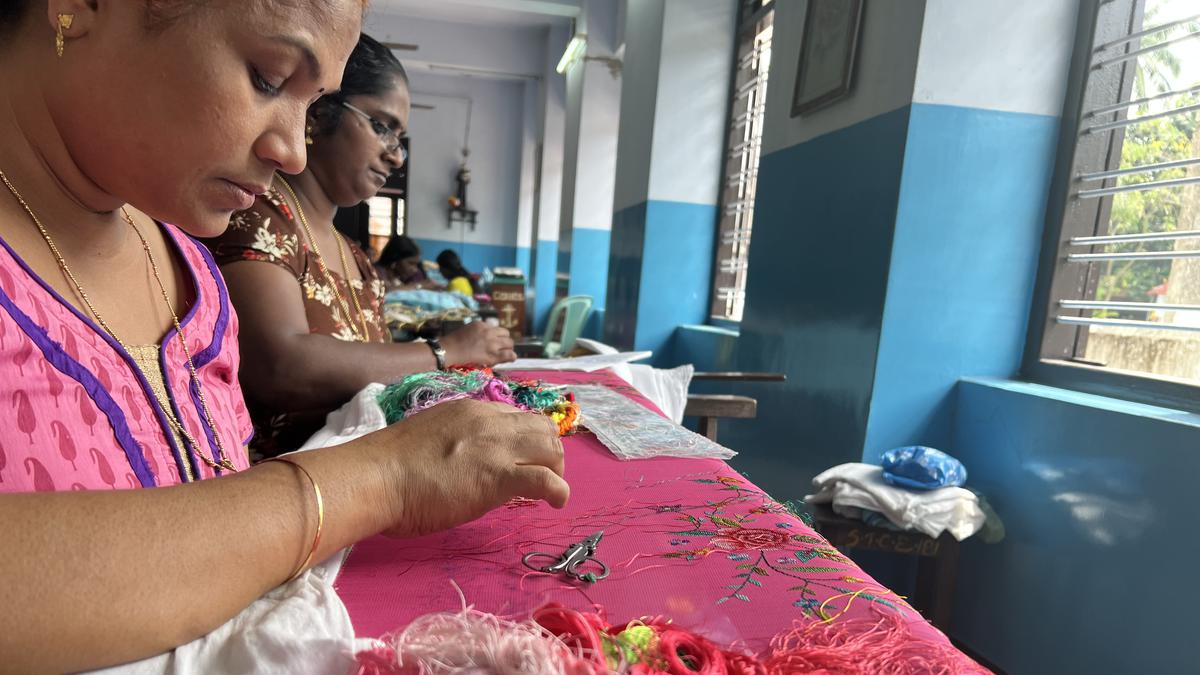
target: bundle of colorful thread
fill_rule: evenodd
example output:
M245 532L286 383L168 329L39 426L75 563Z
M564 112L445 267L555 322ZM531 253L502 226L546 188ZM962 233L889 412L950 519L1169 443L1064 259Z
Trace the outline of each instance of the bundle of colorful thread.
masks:
M858 618L835 622L796 622L791 629L773 638L768 652L759 656L731 647L721 647L701 635L658 617L611 625L601 613L580 612L551 603L534 612L530 621L514 622L468 608L456 613L440 613L421 616L403 630L384 637L377 648L357 652L358 675L404 675L478 672L531 675L571 674L690 675L788 675L796 673L895 675L978 673L988 672L948 645L913 639L899 615L875 609L876 618Z
M413 374L385 388L377 399L389 424L444 402L463 399L500 402L521 409L546 415L554 421L561 437L576 432L579 418L579 407L571 393L564 393L536 381L511 382L495 375L489 368L457 368L449 370Z

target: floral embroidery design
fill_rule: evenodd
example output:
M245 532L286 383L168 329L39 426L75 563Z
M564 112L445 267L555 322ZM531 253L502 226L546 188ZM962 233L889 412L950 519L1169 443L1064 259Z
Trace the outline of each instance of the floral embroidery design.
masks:
M671 537L666 543L675 549L659 553L658 557L694 560L721 553L736 564L732 582L722 587L730 592L716 600L717 605L732 599L750 603L752 591L763 589L770 578L789 584L785 591L798 594L792 605L808 617L817 617L822 605L815 598L834 594L848 596L829 601L824 608L824 612L835 614L848 605L854 597L903 611L896 602L869 592L874 587L852 574L856 571L854 564L819 536L794 532L791 519L798 517L791 509L734 477L720 476L714 478L693 478L690 482L712 486L720 491L722 499L706 501L702 506L660 505L648 507L658 514L672 514L687 527L663 532ZM697 541L705 542L697 548L684 546Z

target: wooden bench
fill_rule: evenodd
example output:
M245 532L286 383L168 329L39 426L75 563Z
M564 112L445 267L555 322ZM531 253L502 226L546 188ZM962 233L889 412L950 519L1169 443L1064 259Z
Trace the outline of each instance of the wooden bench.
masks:
M757 414L757 400L746 396L719 394L688 394L684 416L699 417L699 432L716 442L720 418L749 419L755 418ZM731 382L779 382L786 381L786 375L779 373L749 372L695 372L692 381Z

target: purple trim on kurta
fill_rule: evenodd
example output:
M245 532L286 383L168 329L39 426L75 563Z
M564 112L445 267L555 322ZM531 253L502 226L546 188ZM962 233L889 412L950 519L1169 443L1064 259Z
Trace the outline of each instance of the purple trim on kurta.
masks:
M192 306L185 317L179 322L180 328L184 328L197 311L204 298L204 287L201 282L198 271L192 267L192 262L179 239L175 239L175 233L172 228L163 225L162 230L191 272L192 286L196 295L192 300ZM200 407L196 392L196 381L192 381L192 373L188 370L187 379L187 391L190 395L200 421L200 427L209 441L209 451L217 461L221 461L221 452L217 449L216 438L212 437L212 431L205 422L204 414ZM167 351L173 340L178 340L178 333L173 326L167 332L158 348L158 359L163 372L167 372ZM189 447L186 454L191 461L194 472L191 476L200 476L200 462L196 455L200 449ZM175 400L174 396L170 396L170 404L180 424L184 424L184 414L179 409L179 402ZM192 357L192 364L200 370L199 354L209 349L205 348ZM180 368L187 368L186 356L184 361L179 364ZM168 382L167 387L174 392L174 385ZM215 470L216 477L222 473Z
M181 481L188 473L184 467L184 461L179 447L176 443L165 413L158 401L148 381L133 359L112 336L101 328L89 317L84 314L74 305L66 300L47 282L31 268L3 237L0 237L0 244L25 272L31 278L64 307L109 345L113 352L124 360L139 383L159 423L160 428L176 462ZM190 264L186 264L189 274L194 284L198 283Z
M193 355L193 365L198 371L217 357L223 347L223 338L229 322L229 298L218 267L205 246L194 238L184 233L190 243L203 259L218 292L218 315L214 325L213 335L208 346ZM189 379L189 392L197 415L204 423L207 419L204 410L197 381ZM212 428L207 424L201 423L212 454L218 463L224 458ZM214 469L215 475L221 475L220 469Z
M121 446L134 473L143 487L156 487L155 478L147 465L139 443L133 437L120 407L94 375L69 355L47 334L46 330L21 311L6 293L0 288L0 304L31 341L39 348L47 362L82 386L99 410L104 413L112 428L117 442Z

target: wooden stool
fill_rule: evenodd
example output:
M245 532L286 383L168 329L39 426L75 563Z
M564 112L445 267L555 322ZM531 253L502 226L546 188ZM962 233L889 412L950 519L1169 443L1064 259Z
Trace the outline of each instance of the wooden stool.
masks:
M947 532L936 538L917 532L892 530L868 525L862 521L846 518L836 514L827 504L809 506L814 518L813 527L836 548L870 550L917 558L916 592L912 604L923 612L932 623L947 633L951 619L960 543Z

